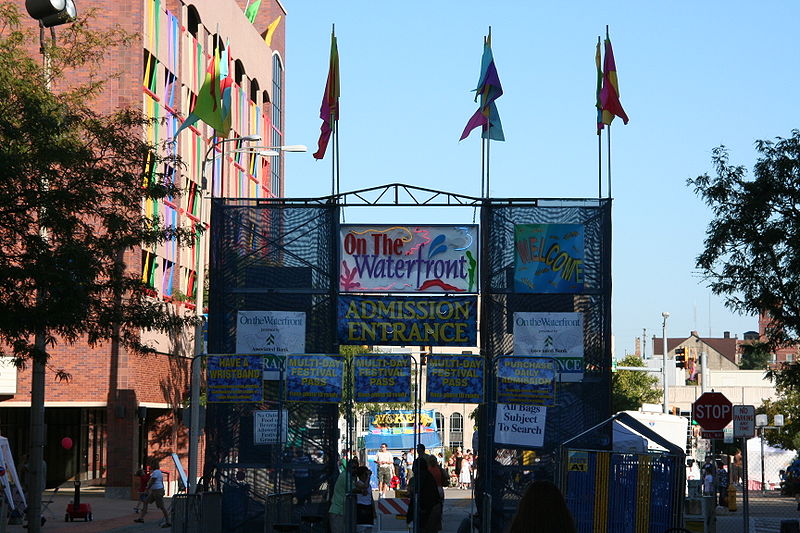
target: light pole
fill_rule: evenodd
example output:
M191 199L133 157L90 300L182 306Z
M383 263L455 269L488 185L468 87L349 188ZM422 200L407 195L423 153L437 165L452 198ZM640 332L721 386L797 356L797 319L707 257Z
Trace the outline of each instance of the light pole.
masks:
M759 431L760 437L760 447L761 477L761 489L764 493L766 489L765 476L765 455L764 451L765 443L765 436L764 434L766 429L777 429L780 431L784 425L784 416L780 414L773 415L773 426L768 425L768 414L758 414L755 418L755 424Z
M30 445L28 463L29 468L27 514L29 532L38 533L41 529L42 521L42 493L45 483L44 459L45 433L45 360L47 348L46 344L47 332L45 328L37 328L34 335L35 350L32 363L30 419ZM55 26L73 21L77 14L73 0L26 0L26 9L31 17L39 22L40 51L43 57L43 76L46 89L50 90L51 67L49 50L46 45L44 28L49 27L51 31L52 47L56 45ZM35 299L40 302L47 298L46 291L37 286ZM39 232L43 240L48 241L47 227L40 225ZM48 180L40 179L40 185L42 192L48 188ZM6 503L2 502L3 510Z
M204 351L203 346L203 295L205 280L205 248L206 235L201 235L199 241L199 256L196 275L196 286L195 309L197 320L195 332L195 355L191 363L190 402L190 430L188 468L189 494L195 494L197 487L197 470L200 427L199 413L201 369L199 362ZM214 148L227 142L237 141L258 142L262 139L260 135L249 135L247 136L228 139L221 139L213 142L206 152L202 163L201 174L201 193L199 211L199 221L203 224L206 185L205 170L209 155Z
M662 316L663 320L662 325L663 352L662 357L662 362L663 396L663 411L666 415L668 412L668 406L669 400L668 398L669 390L667 368L667 320L670 315L668 312L662 312Z
M193 495L197 489L197 468L200 431L199 409L201 372L200 361L204 352L202 336L203 318L203 291L205 280L205 236L201 236L199 247L199 261L197 275L196 315L198 319L195 335L195 356L191 363L191 386L189 456L188 470L190 474L188 492ZM227 142L237 141L254 142L261 142L261 136L256 134L216 141L208 149L203 160L201 172L201 194L199 220L203 221L206 186L205 170L210 154L217 146ZM240 153L254 153L266 157L280 155L280 152L307 152L307 147L303 145L288 145L284 146L249 146L243 149L233 150ZM213 172L211 188L213 197Z

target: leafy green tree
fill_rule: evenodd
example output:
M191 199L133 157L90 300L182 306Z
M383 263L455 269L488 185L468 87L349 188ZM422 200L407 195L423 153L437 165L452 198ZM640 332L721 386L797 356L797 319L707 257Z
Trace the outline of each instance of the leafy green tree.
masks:
M738 367L743 370L766 369L771 361L772 353L767 343L757 341L750 344L742 344L742 356Z
M713 218L708 226L703 250L696 260L697 266L704 275L714 293L724 297L727 306L737 312L756 315L766 311L772 319L772 327L767 328L765 341L771 350L800 342L800 130L793 130L790 137L755 141L755 147L759 155L750 178L744 166L730 164L728 151L723 145L712 150L713 177L705 174L686 181L713 211Z
M47 70L29 53L39 47L34 32L23 30L17 2L0 1L0 247L0 353L12 355L19 366L32 366L30 478L29 501L31 531L39 531L41 462L44 439L43 427L45 378L48 353L56 344L86 342L91 346L110 339L112 347L125 347L134 352L150 350L139 341L143 328L178 332L190 322L149 296L138 269L127 262L137 259L139 245L195 238L197 229L168 227L156 217L145 217L142 208L145 201L176 197L181 192L172 172L161 171L179 168L179 162L142 138L148 121L139 113L125 109L104 117L92 105L108 77L101 70L107 50L130 44L130 36L117 29L93 32L85 19L60 30L60 43L44 42ZM81 80L72 86L67 80Z
M652 403L661 399L663 393L655 388L659 381L657 377L643 371L619 370L612 375L612 408L614 412L639 409L643 403ZM628 355L618 362L619 366L638 367L645 367L644 362L635 355Z

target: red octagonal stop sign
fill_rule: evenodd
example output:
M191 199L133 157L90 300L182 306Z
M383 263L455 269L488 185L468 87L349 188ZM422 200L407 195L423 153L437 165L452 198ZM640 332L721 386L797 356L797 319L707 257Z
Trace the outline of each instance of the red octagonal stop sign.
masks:
M708 392L703 394L697 399L693 405L693 417L703 429L712 431L717 430L721 430L727 426L732 420L732 404L722 393L716 392Z

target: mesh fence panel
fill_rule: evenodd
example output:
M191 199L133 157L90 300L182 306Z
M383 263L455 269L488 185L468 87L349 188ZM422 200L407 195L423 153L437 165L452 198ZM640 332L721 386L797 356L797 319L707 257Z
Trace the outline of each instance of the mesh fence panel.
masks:
M306 353L335 353L338 349L335 338L335 246L337 210L334 206L311 207L262 204L255 200L220 200L213 201L211 264L210 273L208 353L236 353L236 320L238 311L303 311L306 317ZM336 475L338 404L285 402L281 381L267 381L264 386L264 403L209 404L206 423L207 446L204 473L207 479L215 480L224 493L227 524L235 531L261 530L267 522L299 523L303 515L322 515L329 488ZM276 410L287 417L288 430L285 442L277 444L255 444L253 440L253 411L259 409Z

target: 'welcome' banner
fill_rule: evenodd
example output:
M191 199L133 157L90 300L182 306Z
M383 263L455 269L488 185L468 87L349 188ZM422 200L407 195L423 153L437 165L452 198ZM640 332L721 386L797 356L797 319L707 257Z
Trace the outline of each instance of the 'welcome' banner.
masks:
M406 346L410 345L435 346L477 346L477 296L438 297L386 296L358 296L340 295L338 305L338 329L339 343L347 345L383 345Z
M478 225L449 226L443 225L419 226L393 225L342 225L340 236L340 265L339 288L340 292L478 292Z
M561 293L576 294L584 291L584 226L580 224L517 224L515 228L515 262L514 281L515 293Z

